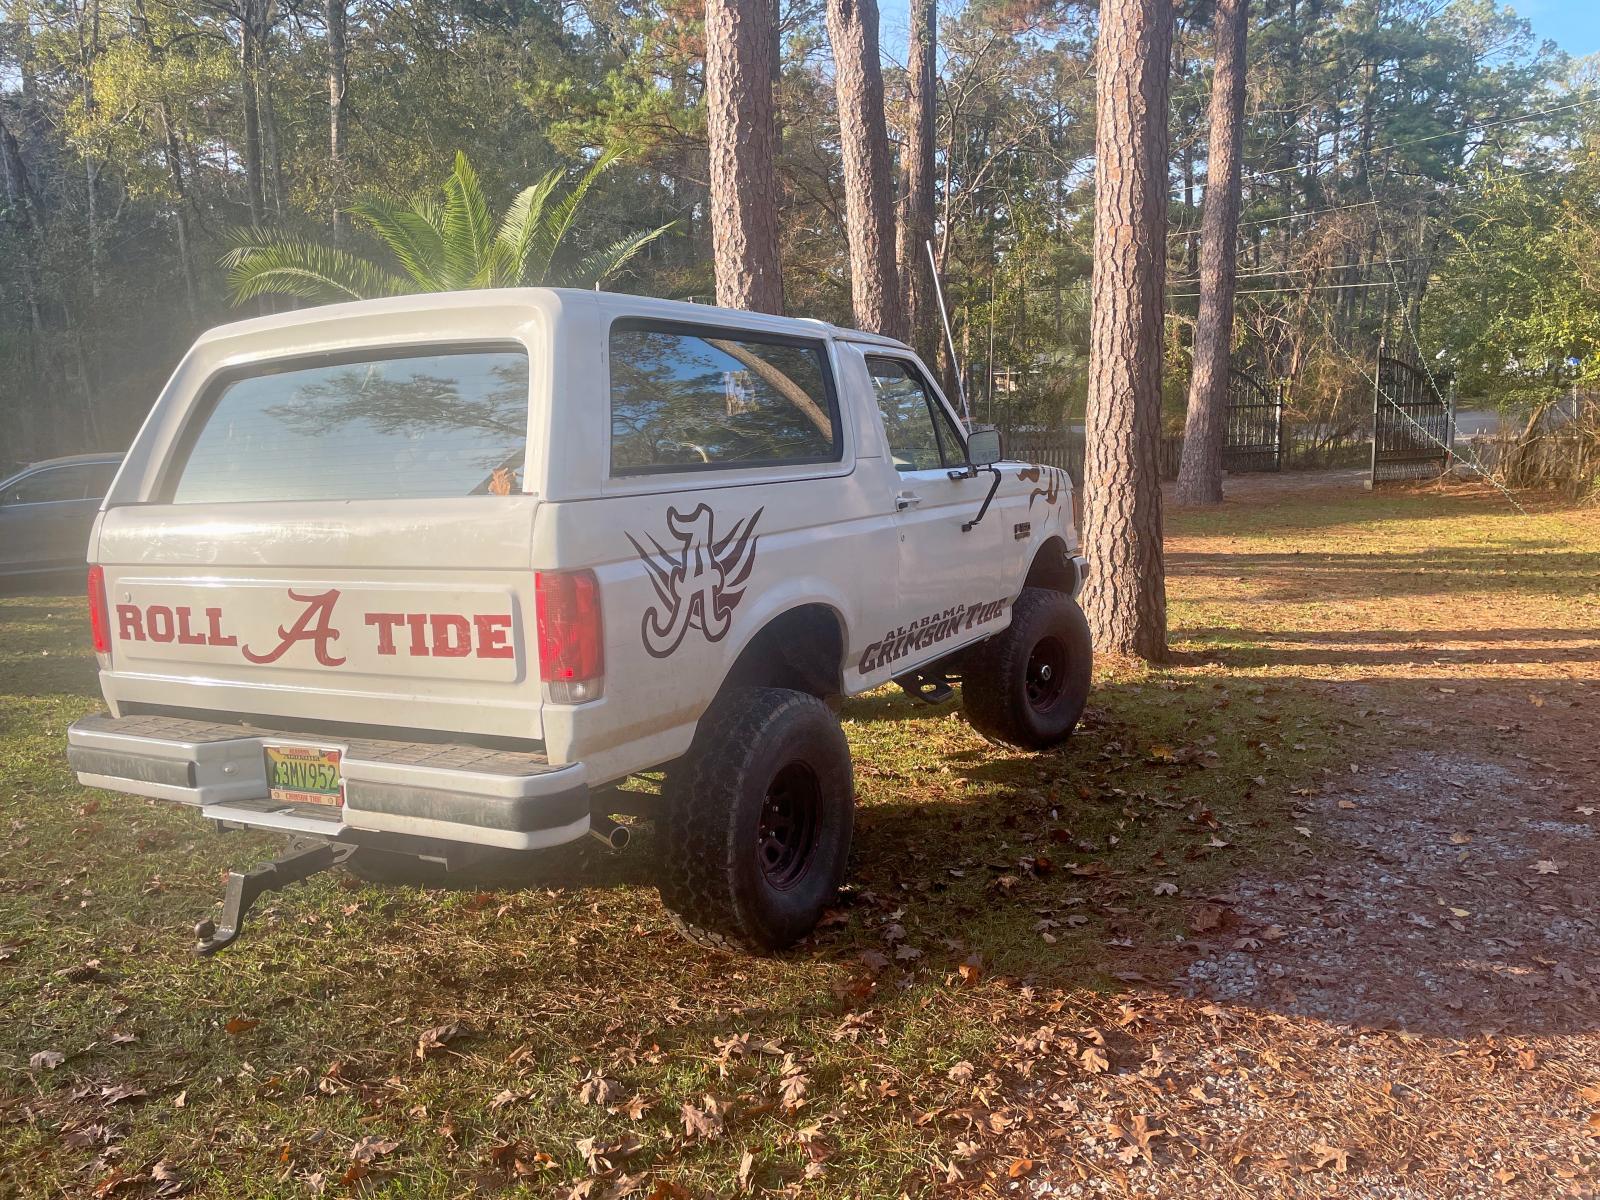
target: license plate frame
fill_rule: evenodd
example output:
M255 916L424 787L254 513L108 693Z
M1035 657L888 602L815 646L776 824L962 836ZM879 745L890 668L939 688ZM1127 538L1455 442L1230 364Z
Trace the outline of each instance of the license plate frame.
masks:
M330 808L343 808L345 801L345 781L343 771L344 746L298 743L265 743L262 749L269 799L279 803L311 805ZM288 773L296 763L307 764L297 779L289 778Z

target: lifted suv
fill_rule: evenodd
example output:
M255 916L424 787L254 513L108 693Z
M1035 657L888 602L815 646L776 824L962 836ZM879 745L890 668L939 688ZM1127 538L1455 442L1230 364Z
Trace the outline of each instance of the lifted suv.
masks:
M851 755L829 703L894 681L921 699L942 701L959 678L968 719L988 738L1039 749L1066 739L1081 714L1090 681L1091 642L1076 597L1084 578L1064 472L1002 460L997 433L965 430L914 353L896 341L813 322L619 295L538 289L417 296L321 308L230 325L206 333L183 360L141 431L94 525L88 586L106 712L74 724L67 753L82 783L191 805L223 826L279 830L302 843L298 853L233 878L220 927L201 923L201 952L228 944L255 895L339 860L369 878L468 871L595 834L618 845L628 832L611 815L647 812L661 828L660 894L688 936L705 944L775 951L810 932L845 874L854 811ZM664 769L659 797L619 788L631 775Z

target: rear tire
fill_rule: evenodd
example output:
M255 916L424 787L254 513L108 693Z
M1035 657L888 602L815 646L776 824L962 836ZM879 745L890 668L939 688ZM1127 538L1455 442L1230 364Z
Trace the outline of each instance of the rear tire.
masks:
M852 835L854 798L850 750L836 718L823 702L806 693L778 688L735 688L719 697L703 718L689 754L669 772L665 790L666 809L659 891L677 926L690 941L712 948L764 953L782 950L811 932L845 877Z
M963 706L970 724L986 738L1024 749L1046 750L1068 739L1079 720L1089 695L1092 672L1092 643L1086 618L1075 600L1062 592L1025 586L1014 604L1010 627L972 650L963 667Z

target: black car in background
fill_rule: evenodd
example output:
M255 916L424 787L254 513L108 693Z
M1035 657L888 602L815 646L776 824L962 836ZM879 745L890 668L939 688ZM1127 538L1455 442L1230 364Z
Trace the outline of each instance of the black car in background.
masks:
M36 462L0 481L0 580L74 569L85 569L89 533L96 513L121 462L123 455L102 453L78 455Z

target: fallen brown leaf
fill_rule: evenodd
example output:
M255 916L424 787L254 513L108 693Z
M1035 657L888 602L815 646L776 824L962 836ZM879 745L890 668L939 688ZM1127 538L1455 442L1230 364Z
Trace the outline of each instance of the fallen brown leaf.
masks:
M1337 1173L1345 1173L1348 1169L1349 1151L1343 1148L1334 1146L1324 1141L1319 1141L1311 1146L1311 1152L1315 1157L1314 1171L1324 1169L1331 1165Z
M357 1141L350 1151L350 1158L357 1163L371 1163L392 1153L399 1148L400 1142L385 1139L378 1135L370 1135Z
M594 1105L608 1108L619 1102L621 1095L620 1085L597 1072L592 1072L581 1081L578 1089L579 1101L586 1105Z
M681 1106L680 1114L686 1135L704 1140L711 1140L721 1136L723 1129L722 1117L715 1111L714 1104L703 1109L685 1101Z
M447 1047L449 1043L463 1036L468 1030L460 1023L452 1022L425 1030L419 1037L416 1052L416 1058L424 1059L433 1053L441 1051Z

